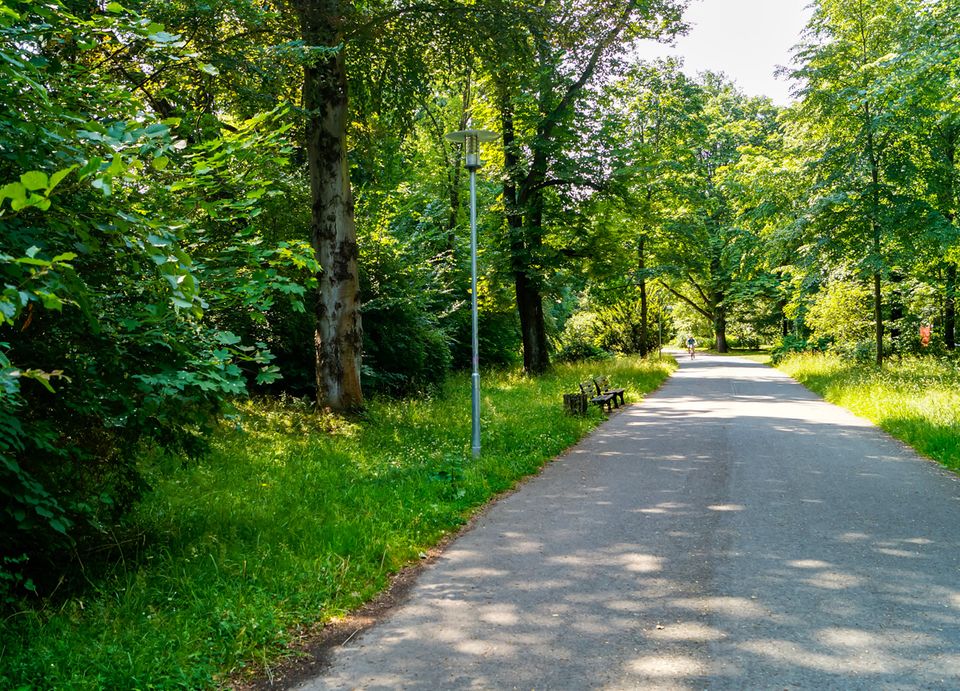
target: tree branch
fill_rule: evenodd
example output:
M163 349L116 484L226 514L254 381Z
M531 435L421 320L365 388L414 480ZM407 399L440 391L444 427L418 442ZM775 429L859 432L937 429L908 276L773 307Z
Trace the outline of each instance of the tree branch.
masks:
M606 186L601 183L599 183L584 179L571 180L565 179L547 179L541 183L531 186L528 191L532 192L549 187L566 186L581 185L596 190L594 191L602 192L606 190Z
M704 291L698 283L688 271L685 275L687 279L694 287L700 296L703 300L705 304L709 305L711 302L707 296Z
M672 294L686 303L696 311L707 319L712 323L714 320L714 316L709 312L697 304L689 298L671 287L662 280L658 280L659 284Z
M635 6L631 0L627 5L614 26L596 45L583 71L578 78L569 86L558 104L544 120L544 125L541 131L542 136L549 138L567 110L582 89L592 77L605 50L623 31Z

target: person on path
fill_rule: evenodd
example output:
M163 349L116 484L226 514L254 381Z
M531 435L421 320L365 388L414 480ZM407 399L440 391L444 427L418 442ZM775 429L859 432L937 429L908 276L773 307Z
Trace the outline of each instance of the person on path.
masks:
M690 359L695 359L695 348L697 343L694 337L692 335L687 337L686 344Z

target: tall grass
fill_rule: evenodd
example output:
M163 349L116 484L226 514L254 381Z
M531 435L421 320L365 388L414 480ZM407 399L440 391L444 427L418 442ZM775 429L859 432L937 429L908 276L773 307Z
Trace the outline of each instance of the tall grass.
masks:
M927 357L889 361L881 368L854 362L831 355L804 354L789 358L779 365L782 370L826 399L870 420L892 435L908 444L921 453L955 470L960 470L960 369L956 362Z
M482 456L477 462L470 459L469 379L454 377L437 393L404 401L373 401L362 418L350 420L315 414L307 403L259 401L242 404L239 423L224 424L213 441L213 451L204 461L182 467L179 458L155 469L153 492L139 505L128 532L136 537L107 572L92 582L86 594L57 603L40 603L0 622L0 688L206 688L276 660L303 629L352 609L384 588L391 575L463 523L475 509L574 443L602 420L596 408L583 419L562 413L561 397L592 371L609 374L613 382L628 389L628 402L657 387L676 365L671 361L641 361L633 359L583 366L559 366L547 376L533 379L510 373L487 374L482 380Z

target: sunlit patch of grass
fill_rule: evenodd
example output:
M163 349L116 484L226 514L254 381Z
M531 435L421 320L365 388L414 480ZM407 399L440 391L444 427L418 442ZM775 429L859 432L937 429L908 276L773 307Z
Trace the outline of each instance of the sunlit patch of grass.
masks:
M734 350L727 353L719 353L714 350L709 350L709 354L716 355L744 358L762 364L770 364L770 353L766 350Z
M955 470L960 470L960 368L956 362L928 357L889 361L881 368L871 365L861 364L828 355L805 354L787 359L779 366L782 370L828 400L870 420L892 435L908 444L923 454Z
M516 372L487 372L482 375L482 455L474 462L470 452L470 377L453 376L434 394L402 401L373 400L361 417L349 418L315 412L312 405L299 401L258 400L238 405L238 419L225 422L213 440L213 453L198 463L174 459L153 474L154 489L133 516L127 533L138 537L124 548L122 560L84 594L0 621L0 688L199 688L213 686L282 655L304 628L350 611L382 589L393 574L465 522L485 502L569 447L600 422L603 416L594 406L586 417L571 417L562 411L562 396L591 374L608 374L612 384L626 387L628 402L657 387L676 366L672 360L621 359L581 365L560 365L543 377L530 378Z
M756 350L754 351L736 351L729 353L729 355L746 359L762 364L770 364L771 358L769 351Z

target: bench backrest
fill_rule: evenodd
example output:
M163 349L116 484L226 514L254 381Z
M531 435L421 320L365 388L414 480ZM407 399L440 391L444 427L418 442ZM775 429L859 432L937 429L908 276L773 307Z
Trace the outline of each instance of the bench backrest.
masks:
M593 381L599 393L608 388L609 382L608 377L605 375L593 377Z
M581 381L579 385L581 392L582 393L589 396L594 396L596 392L595 393L596 383L592 380Z

